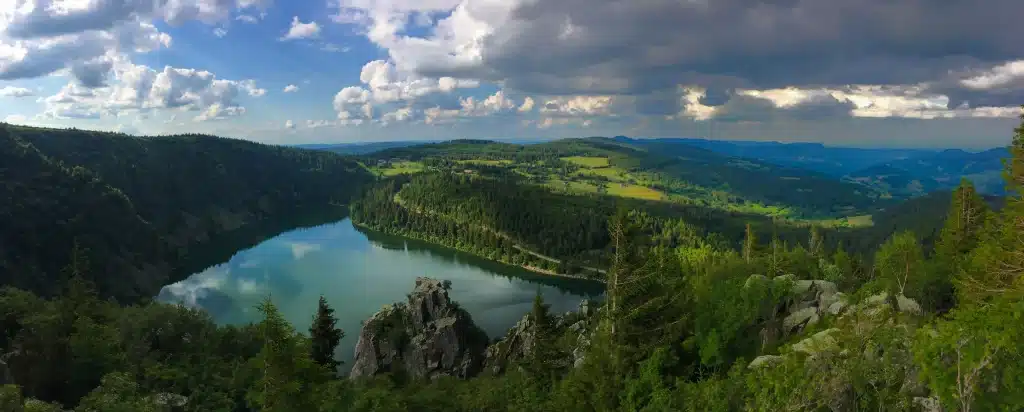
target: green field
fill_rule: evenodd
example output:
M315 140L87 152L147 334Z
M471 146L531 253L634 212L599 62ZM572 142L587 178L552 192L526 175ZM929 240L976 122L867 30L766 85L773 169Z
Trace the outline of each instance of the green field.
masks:
M610 164L608 158L604 157L596 157L574 156L569 157L562 157L561 160L575 164L584 167L595 168L608 167Z
M510 160L506 159L495 160L477 159L470 159L466 160L461 160L457 163L471 165L494 166L506 166L514 163Z
M608 193L615 196L641 199L648 200L662 200L665 198L665 194L656 190L643 186L628 184L623 184L613 183L608 185Z
M391 163L389 167L371 167L370 169L376 174L384 176L394 176L402 174L413 174L421 172L425 169L424 165L420 162L408 161L400 161Z

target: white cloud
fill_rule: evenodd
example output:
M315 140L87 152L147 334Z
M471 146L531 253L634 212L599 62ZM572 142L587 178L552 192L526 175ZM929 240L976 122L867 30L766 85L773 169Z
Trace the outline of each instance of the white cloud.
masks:
M287 129L294 129L296 125L295 124L292 120L286 120L284 127Z
M288 84L283 90L284 93L289 93L296 92L299 90L298 86L297 86L293 84Z
M545 115L554 116L584 116L607 115L612 114L611 110L612 106L612 96L570 96L568 97L559 97L547 100L540 108L540 112Z
M326 120L306 120L306 127L312 129L332 126L336 124L332 121Z
M221 38L227 35L227 30L223 28L218 27L213 30L213 34L217 37Z
M258 23L260 19L256 17L251 15L247 15L243 14L236 17L235 20L250 24L254 24Z
M535 103L533 98L528 96L524 100L522 104L518 109L519 112L523 113L532 111Z
M33 96L34 92L31 90L26 88L7 86L0 89L0 97L22 97Z
M319 25L314 21L307 23L302 23L297 16L294 16L288 31L280 40L291 40L311 38L319 36L321 29Z
M501 90L479 102L472 97L470 97L460 100L463 109L463 113L468 116L486 116L504 112L511 112L517 109L517 105L511 100L505 97L504 91Z
M1007 87L1024 88L1024 60L1016 60L994 67L989 70L975 76L964 79L960 82L964 87L975 90L988 90Z
M3 121L10 124L24 124L29 119L25 116L20 114L13 114L5 117Z

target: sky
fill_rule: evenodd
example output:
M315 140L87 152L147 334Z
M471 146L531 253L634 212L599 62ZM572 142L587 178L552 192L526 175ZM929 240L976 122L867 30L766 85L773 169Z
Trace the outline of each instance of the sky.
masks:
M7 123L117 131L133 134L205 133L277 144L468 138L551 138L597 136L670 137L818 142L836 146L989 148L1008 144L1024 103L1024 17L1024 0L393 0L0 0L0 117Z

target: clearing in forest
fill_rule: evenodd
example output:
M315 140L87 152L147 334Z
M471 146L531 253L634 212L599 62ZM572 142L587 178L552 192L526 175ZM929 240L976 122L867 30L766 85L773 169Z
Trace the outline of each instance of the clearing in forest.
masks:
M610 165L609 158L603 157L570 156L572 157L562 157L561 160L575 164L583 167L596 168L608 167Z

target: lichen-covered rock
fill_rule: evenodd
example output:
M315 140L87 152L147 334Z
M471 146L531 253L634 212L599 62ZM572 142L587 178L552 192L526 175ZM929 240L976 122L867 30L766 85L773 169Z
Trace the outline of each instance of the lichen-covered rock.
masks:
M896 297L897 306L899 311L905 313L914 314L918 314L922 313L922 309L918 303L912 299L905 296L901 294Z
M808 308L801 309L787 316L783 321L783 331L790 335L798 332L807 326L815 324L819 320L818 309L815 307L806 307Z
M912 402L919 407L922 412L943 412L943 407L942 409L941 403L938 398L932 397L915 397Z
M784 358L782 356L774 355L762 355L754 359L748 366L748 368L753 369L781 362Z
M410 377L431 379L441 376L450 376L465 378L473 376L481 370L488 338L473 322L469 314L448 296L449 283L419 276L407 302L388 305L364 322L355 349L355 354L350 378L355 379L372 376L388 372L402 371Z
M836 328L832 328L817 333L792 345L791 349L795 352L801 352L812 356L822 351L835 348L837 343L836 339L831 335L840 331Z

